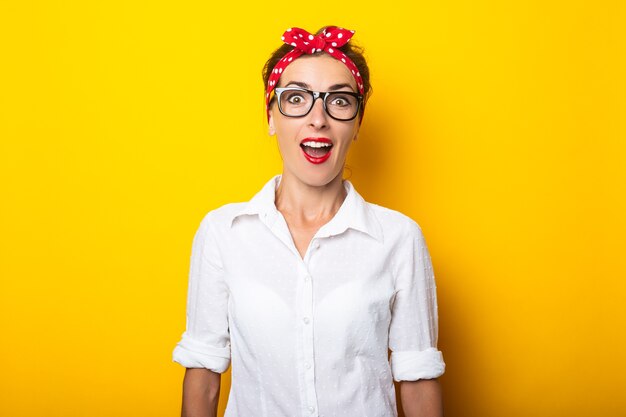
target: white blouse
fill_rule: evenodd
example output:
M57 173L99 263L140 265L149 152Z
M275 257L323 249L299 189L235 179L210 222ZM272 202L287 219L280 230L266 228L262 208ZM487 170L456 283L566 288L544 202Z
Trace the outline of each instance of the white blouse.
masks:
M435 281L429 253L419 224L399 212L366 202L347 179L343 183L348 194L336 215L315 233L303 259L296 248L285 220L274 204L275 191L282 177L277 174L249 202L228 204L209 212L201 222L193 241L187 303L187 328L173 352L173 360L187 368L206 368L219 373L227 371L232 357L232 380L225 417L280 417L341 416L384 417L397 416L395 392L392 379L398 381L436 378L443 374L445 366L441 353L437 348L437 306Z

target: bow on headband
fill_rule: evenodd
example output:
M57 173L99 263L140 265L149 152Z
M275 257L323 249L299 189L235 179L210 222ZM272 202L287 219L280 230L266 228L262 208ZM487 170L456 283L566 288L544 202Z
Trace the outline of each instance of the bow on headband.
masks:
M286 43L295 47L283 57L273 68L269 78L266 90L266 109L269 120L269 108L270 94L276 86L282 73L291 62L304 54L313 54L317 52L323 51L345 64L352 74L356 81L360 94L364 94L363 80L358 69L351 59L341 51L338 48L344 45L350 40L355 31L332 26L328 26L320 35L313 35L301 28L291 28L286 30L281 39Z

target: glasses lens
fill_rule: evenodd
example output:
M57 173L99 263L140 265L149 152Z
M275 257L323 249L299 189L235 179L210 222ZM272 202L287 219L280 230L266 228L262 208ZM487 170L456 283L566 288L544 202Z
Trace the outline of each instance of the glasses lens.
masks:
M352 95L341 92L332 92L326 98L326 107L329 114L333 117L342 120L348 120L353 118L356 116L359 106L358 98Z
M280 97L280 107L283 113L289 116L301 116L306 114L312 106L313 100L313 96L306 91L296 89L288 90L283 91Z

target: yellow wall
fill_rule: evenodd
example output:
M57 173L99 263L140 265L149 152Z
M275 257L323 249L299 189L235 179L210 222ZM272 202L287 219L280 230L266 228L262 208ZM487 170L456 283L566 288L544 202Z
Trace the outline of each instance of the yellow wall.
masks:
M350 155L351 181L368 200L403 211L421 224L429 244L438 282L440 309L440 345L449 368L442 379L447 416L481 417L522 416L617 416L626 414L625 310L626 162L625 6L623 1L471 1L427 2L409 7L398 3L311 2L312 8L292 9L286 4L210 6L210 2L42 1L0 0L0 328L0 416L170 416L179 414L183 368L171 361L172 350L184 329L187 276L192 236L205 212L227 202L248 200L281 167L276 144L266 133L260 70L270 51L279 46L282 31L292 25L314 30L328 23L355 29L370 58L374 90L360 137Z

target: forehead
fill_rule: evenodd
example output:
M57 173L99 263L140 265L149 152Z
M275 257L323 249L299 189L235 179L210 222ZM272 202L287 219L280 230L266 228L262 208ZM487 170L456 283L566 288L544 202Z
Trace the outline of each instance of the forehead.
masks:
M332 57L326 54L312 56L301 56L286 67L281 76L278 85L283 86L292 81L307 83L312 89L323 91L330 86L340 84L350 84L355 92L356 90L356 82L349 69L343 63Z

